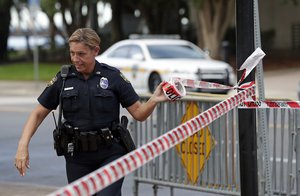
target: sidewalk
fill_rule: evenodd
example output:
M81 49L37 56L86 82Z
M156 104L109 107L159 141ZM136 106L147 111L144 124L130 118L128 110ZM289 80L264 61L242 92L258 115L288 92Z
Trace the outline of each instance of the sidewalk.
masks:
M41 196L46 195L53 192L53 191L57 190L57 187L53 187L40 185L26 184L18 183L0 182L0 195L11 196Z
M42 82L20 81L0 81L0 101L2 97L3 98L19 97L24 101L24 97L32 98L34 100L43 90L46 86L46 82ZM39 196L46 195L56 190L57 188L58 187L53 187L41 185L27 184L12 182L0 182L0 195L15 196ZM26 101L28 101L27 98Z
M0 81L0 96L38 96L43 90L46 87L47 83L48 82L34 81L7 81L3 80L5 81Z

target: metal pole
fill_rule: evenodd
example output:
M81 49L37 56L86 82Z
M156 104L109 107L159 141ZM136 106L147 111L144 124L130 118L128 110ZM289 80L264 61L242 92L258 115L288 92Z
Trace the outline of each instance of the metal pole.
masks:
M296 110L296 139L295 143L296 147L295 152L296 150L296 195L299 196L300 196L300 122L299 117L300 119L300 114L299 110Z
M257 154L256 121L256 115L255 110L244 110L238 109L239 139L240 167L240 176L241 192L241 196L258 196L258 187L257 164ZM238 69L246 59L254 50L254 22L253 1L245 0L236 0L236 32L237 44L236 48L237 62ZM255 79L255 75L253 72L246 78L245 82L254 81ZM238 73L238 78L241 78L241 73Z
M37 84L38 84L39 78L39 52L37 40L38 39L37 36L37 32L35 27L35 23L33 26L33 31L34 47L33 55L34 67L34 79L36 83ZM33 22L35 22L36 18L34 15Z
M265 190L268 196L272 195L271 172L272 170L270 160L270 147L268 134L269 132L266 125L267 117L266 111L267 110L263 109L258 111L258 119L260 119L258 122L258 134L259 136L258 145L262 152L260 157L259 155L259 160L261 167L264 166L265 172L265 177L263 168L259 169L261 186L260 189L260 194L261 196L265 195ZM255 49L258 47L262 48L261 44L260 27L259 13L258 0L254 0L254 29ZM259 100L265 100L264 81L263 68L263 64L261 60L256 69L256 74L258 89Z
M288 158L287 169L286 176L287 174L286 190L286 194L287 196L291 196L292 195L293 185L294 187L293 182L294 178L292 170L293 166L293 154L295 146L294 145L296 130L296 125L295 120L296 111L291 109L287 111L288 113L287 117L288 117L288 139Z
M37 38L38 40L37 33L37 32L35 24L37 15L37 11L39 10L40 6L40 0L30 0L28 1L30 13L31 19L32 20L31 22L33 34L34 44L33 56L34 70L34 79L36 83L36 85L38 85L39 75L39 52Z

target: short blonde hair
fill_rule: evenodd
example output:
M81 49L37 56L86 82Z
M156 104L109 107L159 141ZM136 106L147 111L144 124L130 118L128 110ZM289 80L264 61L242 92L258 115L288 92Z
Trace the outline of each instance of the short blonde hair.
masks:
M81 29L77 29L70 37L68 41L69 45L72 42L79 42L83 43L92 49L93 48L100 45L101 40L97 33L92 29L90 28L79 28Z

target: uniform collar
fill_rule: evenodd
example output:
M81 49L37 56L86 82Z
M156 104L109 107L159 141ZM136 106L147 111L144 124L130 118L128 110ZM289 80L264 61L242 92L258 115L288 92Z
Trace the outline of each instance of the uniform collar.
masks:
M95 62L95 66L92 74L95 75L99 76L100 74L101 76L101 65L96 59Z
M93 72L91 73L91 77L96 76L102 75L101 74L101 64L97 61L95 59L95 66ZM84 79L83 75L76 70L75 66L72 66L72 68L69 74L69 75L75 77L73 76L77 76L80 79Z

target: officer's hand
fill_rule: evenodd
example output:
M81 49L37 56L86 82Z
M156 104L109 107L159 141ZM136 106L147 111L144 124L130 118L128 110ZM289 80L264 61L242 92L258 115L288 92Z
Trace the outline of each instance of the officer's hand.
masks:
M29 158L28 147L25 147L19 146L15 157L15 166L16 168L19 172L21 176L25 176L26 170L30 168L29 163Z
M153 94L153 95L155 98L157 102L162 102L168 100L168 99L165 95L162 89L162 87L165 82L161 82L157 87Z

